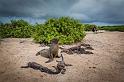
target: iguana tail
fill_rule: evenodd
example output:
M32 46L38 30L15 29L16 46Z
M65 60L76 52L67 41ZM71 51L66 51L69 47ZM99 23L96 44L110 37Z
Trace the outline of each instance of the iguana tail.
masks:
M64 58L62 54L61 55L63 63L64 62Z

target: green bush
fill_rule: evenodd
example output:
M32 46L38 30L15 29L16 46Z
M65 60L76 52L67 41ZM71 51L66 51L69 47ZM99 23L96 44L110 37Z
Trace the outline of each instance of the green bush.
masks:
M100 30L113 31L117 31L124 32L124 26L122 25L118 26L103 26L99 28Z
M11 20L11 23L1 24L0 27L0 35L2 38L6 38L10 37L15 38L27 38L31 37L33 31L33 27L29 24L27 24L29 23L23 20Z
M21 19L22 20L11 20L11 24L10 22L11 27L15 28L14 27L16 28L17 27L23 27L31 25L28 23L28 22Z
M43 24L36 24L33 26L31 25L27 22L23 20L11 20L11 22L10 23L0 24L0 37L5 38L10 38L8 37L17 38L28 38L33 37L34 41L37 42L42 43L46 43L46 44L50 43L50 40L54 38L59 38L60 45L61 44L69 44L80 41L84 38L85 34L84 29L84 25L79 22L79 21L69 17L62 17L58 18L52 18L47 20L49 21L47 21Z
M61 17L59 18L55 18L47 19L49 20L44 23L46 24L38 24L34 26L35 28L35 32L33 33L33 37L35 42L46 43L46 44L51 42L49 41L54 38L59 38L60 45L61 44L70 44L75 42L80 41L84 38L85 34L84 31L84 27L79 21L69 17Z
M28 26L24 26L26 27L13 28L6 28L4 27L0 28L0 34L2 38L10 38L8 37L15 38L30 38L32 34L33 30L32 27Z
M96 25L92 24L85 24L85 26L84 30L87 31L92 31L92 28L95 27L96 27L98 31L98 27Z

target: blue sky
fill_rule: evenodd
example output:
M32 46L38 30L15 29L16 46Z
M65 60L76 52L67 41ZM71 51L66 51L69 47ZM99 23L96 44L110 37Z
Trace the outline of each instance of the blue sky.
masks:
M69 16L73 17L80 20L80 21L84 23L88 23L100 25L111 25L120 24L124 24L124 0L0 0L0 21L3 22L9 21L11 19L23 19L28 21L29 22L33 23L37 22L42 23L48 19L48 18L52 17Z

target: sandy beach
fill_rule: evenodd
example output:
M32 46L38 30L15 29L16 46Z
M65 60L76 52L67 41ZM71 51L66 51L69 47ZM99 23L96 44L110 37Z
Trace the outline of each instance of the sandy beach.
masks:
M25 65L29 62L36 62L40 64L49 68L52 68L52 66L57 64L56 60L61 60L61 58L55 58L53 62L46 64L45 62L49 59L41 56L36 56L36 53L41 50L43 49L47 49L50 47L44 46L46 47L41 47L40 44L35 44L31 38L24 39L26 38L7 38L2 40L0 46L0 82L124 82L124 32L109 32L103 31L105 32L100 32L97 34L95 34L91 32L87 32L87 34L83 41L82 42L89 44L95 49L91 51L94 53L92 54L75 54L71 55L64 53L62 53L64 57L65 62L74 65L66 68L66 70L65 74L61 74L53 75L38 71L30 68L26 69L19 68ZM64 47L68 47L71 45L64 45ZM59 53L61 51L60 49Z

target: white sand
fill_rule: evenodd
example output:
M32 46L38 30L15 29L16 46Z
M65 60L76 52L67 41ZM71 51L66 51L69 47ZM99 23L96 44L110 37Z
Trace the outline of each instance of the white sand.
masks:
M95 49L91 51L95 54L86 55L88 54L78 54L70 55L63 53L65 61L65 62L74 65L71 67L67 67L67 70L64 75L62 74L55 75L51 75L41 72L37 70L34 70L30 68L29 69L25 69L19 68L29 62L33 62L33 61L48 67L48 68L52 68L53 65L57 65L56 64L55 60L61 60L56 58L53 62L47 64L44 62L48 60L48 59L41 56L35 56L36 53L40 50L49 47L40 47L40 45L32 42L32 39L26 39L8 38L3 40L0 45L0 82L124 82L124 32L106 32L95 34L91 33L93 32L88 32L85 38L82 42L84 42L89 44ZM22 43L20 43L20 41L25 41Z

